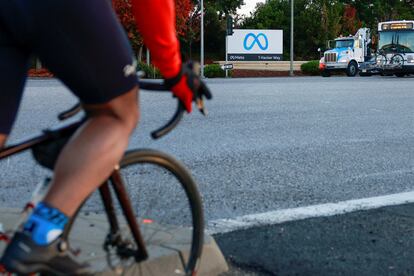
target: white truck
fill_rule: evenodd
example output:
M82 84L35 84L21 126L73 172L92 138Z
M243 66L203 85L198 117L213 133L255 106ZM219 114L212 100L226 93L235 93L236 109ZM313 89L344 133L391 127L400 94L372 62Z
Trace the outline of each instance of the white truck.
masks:
M339 37L332 41L329 41L328 46L329 50L325 51L319 62L319 66L322 76L329 77L333 71L345 71L348 76L353 77L357 75L361 64L372 59L370 46L371 40L371 32L369 28L360 28L355 35L346 37Z
M379 72L383 75L395 75L398 77L404 77L405 75L414 74L414 20L406 21L408 20L402 20L400 21L394 21L382 22L378 24L378 31L379 37L377 54L375 58L375 66L367 64L361 67L363 74L369 74Z

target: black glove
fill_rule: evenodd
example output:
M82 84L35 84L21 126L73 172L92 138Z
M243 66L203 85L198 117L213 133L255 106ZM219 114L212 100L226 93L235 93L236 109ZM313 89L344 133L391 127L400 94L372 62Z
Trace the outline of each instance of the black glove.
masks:
M203 81L202 81L197 73L198 71L197 64L192 62L188 62L182 65L182 69L178 75L174 77L169 79L165 79L165 85L170 88L174 95L179 98L184 105L189 114L192 110L192 102L195 101L199 110L204 114L206 113L204 106L203 97L207 98L208 100L212 99L212 95L210 91Z

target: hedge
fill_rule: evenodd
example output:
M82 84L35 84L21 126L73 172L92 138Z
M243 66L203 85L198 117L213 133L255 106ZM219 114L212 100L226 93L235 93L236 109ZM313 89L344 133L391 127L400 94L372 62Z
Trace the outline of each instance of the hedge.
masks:
M307 62L301 65L301 69L304 74L314 75L318 75L320 74L319 65L319 61L317 60L313 60L308 62Z
M147 65L147 64L143 62L139 62L138 67L138 71L143 71L145 75L140 78L154 79L158 79L162 78L162 77L158 68L156 68L152 65Z
M221 78L225 77L225 70L223 70L219 64L209 64L204 67L204 76L208 78ZM229 71L229 76L231 75L231 71Z

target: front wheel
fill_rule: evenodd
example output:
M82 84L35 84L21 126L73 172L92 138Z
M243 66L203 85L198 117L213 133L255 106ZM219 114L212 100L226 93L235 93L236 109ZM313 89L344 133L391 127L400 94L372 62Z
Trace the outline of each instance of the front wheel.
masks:
M94 213L102 213L102 208L98 209L96 198L91 197L78 213L69 234L69 243L76 252L80 252L81 259L91 262L96 271L111 271L117 274L126 275L194 275L197 269L203 246L204 223L201 199L194 181L187 169L179 162L169 155L153 150L135 150L126 153L120 164L120 174L128 193L149 257L148 261L136 262L132 253L138 250L125 219L119 219L121 226L121 232L118 238L111 236L112 243L104 242L109 231L108 223L98 222L105 217ZM114 208L117 212L117 217L121 218L118 205Z
M331 76L331 72L328 70L326 69L322 71L321 74L322 77L330 77Z
M358 65L355 61L351 61L348 65L347 70L346 69L347 76L351 77L355 77L358 73Z

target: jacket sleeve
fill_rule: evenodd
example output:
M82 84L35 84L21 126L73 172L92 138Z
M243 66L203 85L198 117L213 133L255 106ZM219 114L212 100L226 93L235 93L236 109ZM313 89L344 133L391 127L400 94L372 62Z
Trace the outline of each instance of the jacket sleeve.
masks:
M176 76L181 69L181 60L179 44L176 32L175 17L175 7L174 0L132 0L133 12L140 32L143 37L145 45L150 49L152 62L155 66L159 68L164 78L171 78Z

